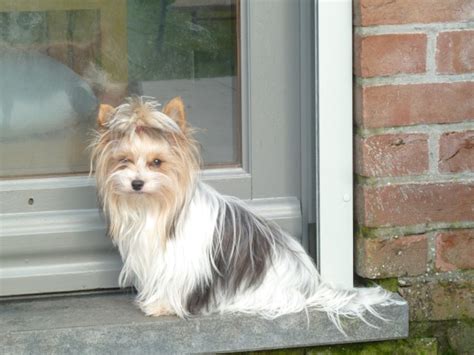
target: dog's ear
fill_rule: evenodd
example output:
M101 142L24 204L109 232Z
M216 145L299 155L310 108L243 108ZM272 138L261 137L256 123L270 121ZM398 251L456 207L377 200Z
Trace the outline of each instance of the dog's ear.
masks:
M187 127L186 120L186 116L184 103L181 97L175 97L167 103L164 107L162 112L171 118L176 122L183 132L185 131Z
M106 122L112 117L114 109L113 107L107 104L100 104L99 111L97 117L97 123L99 128L105 128Z

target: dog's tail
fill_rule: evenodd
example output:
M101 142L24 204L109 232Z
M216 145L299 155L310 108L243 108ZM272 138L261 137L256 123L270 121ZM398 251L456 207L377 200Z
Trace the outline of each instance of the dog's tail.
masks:
M345 334L344 330L341 323L341 317L346 318L358 318L370 326L374 326L366 317L369 313L376 318L387 321L377 309L377 308L391 304L399 304L398 300L394 299L392 294L380 287L344 289L336 289L321 281L311 296L307 298L307 308L319 310L326 313L330 319L341 332Z
M343 334L345 334L341 321L345 318L358 319L373 327L376 320L389 321L383 317L383 306L401 304L400 300L391 293L379 286L364 288L355 288L343 289L335 287L321 277L314 263L295 240L287 236L283 241L284 246L279 252L286 257L281 260L287 260L284 280L280 279L280 284L287 284L289 292L296 284L299 292L304 295L304 299L293 297L303 303L288 301L287 304L295 307L284 308L282 313L286 311L298 311L298 305L304 309L314 309L326 313L328 317ZM286 236L282 231L282 237Z

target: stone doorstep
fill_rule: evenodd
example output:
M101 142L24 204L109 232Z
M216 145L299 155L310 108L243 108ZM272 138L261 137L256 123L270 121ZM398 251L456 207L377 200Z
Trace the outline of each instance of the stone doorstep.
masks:
M300 347L406 338L408 334L408 305L397 295L402 304L378 308L380 312L391 321L385 322L370 317L366 317L378 328L368 326L359 320L345 319L343 323L347 336L340 333L329 320L325 314L314 310L280 317L275 320L267 320L260 317L242 314L201 316L185 320L170 316L156 318L144 316L133 303L132 294L110 293L12 300L3 300L0 304L0 353L5 354L62 354L66 353L135 354L162 353L166 354L183 353L204 353L257 350Z

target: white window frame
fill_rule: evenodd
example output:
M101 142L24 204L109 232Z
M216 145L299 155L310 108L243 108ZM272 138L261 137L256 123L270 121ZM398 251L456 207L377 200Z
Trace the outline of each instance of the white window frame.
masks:
M315 7L315 16L317 26L315 39L317 84L316 97L318 120L316 154L319 158L317 168L317 195L319 218L316 219L318 224L318 264L322 278L335 285L347 288L353 287L353 159L352 144L353 140L352 123L352 6L351 0L320 0Z

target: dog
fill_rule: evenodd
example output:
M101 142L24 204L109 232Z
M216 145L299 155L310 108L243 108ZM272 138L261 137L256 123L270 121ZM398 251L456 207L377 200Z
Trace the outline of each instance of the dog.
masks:
M102 105L98 117L98 126L92 145L91 169L95 170L99 199L108 223L108 233L121 254L123 265L119 279L120 286L133 285L137 291L137 304L144 313L151 316L174 315L184 318L202 314L239 312L258 315L271 319L287 314L313 309L325 312L338 329L342 331L340 316L364 319L364 314L368 312L383 319L373 306L394 302L389 293L379 287L344 290L335 289L322 281L312 260L299 243L275 224L255 214L241 201L233 197L223 196L199 179L201 162L198 142L193 137L193 129L187 124L184 103L180 98L174 98L160 110L160 104L151 98L136 97L115 108Z

